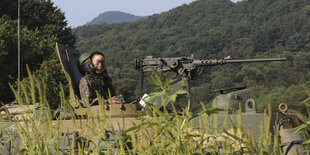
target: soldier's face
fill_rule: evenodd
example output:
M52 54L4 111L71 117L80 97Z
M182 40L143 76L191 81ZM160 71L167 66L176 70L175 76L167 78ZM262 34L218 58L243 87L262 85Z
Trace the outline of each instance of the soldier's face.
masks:
M98 74L102 73L104 70L104 66L105 68L104 63L104 57L102 55L98 54L94 55L92 58L92 62L95 67L96 67L96 71L94 71Z

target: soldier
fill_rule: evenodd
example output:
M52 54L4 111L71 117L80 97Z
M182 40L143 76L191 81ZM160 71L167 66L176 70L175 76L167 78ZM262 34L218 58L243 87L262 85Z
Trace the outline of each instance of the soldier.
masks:
M87 99L88 97L89 104L92 105L98 104L98 100L97 96L96 91L104 98L105 102L109 102L109 96L110 94L113 98L112 99L112 103L121 103L115 99L115 95L116 95L112 84L112 80L109 76L106 68L104 64L104 56L102 53L96 52L94 53L85 53L80 56L79 61L79 68L81 72L84 76L80 79L79 86L80 93L83 107L87 107Z

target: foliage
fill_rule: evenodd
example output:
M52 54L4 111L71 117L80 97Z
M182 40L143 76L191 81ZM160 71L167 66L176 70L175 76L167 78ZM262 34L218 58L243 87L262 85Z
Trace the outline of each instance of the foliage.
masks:
M306 95L300 86L309 84L310 76L309 52L310 48L309 30L310 26L309 19L309 1L291 0L293 1L273 0L261 1L257 0L245 1L234 3L229 0L200 0L176 8L160 14L156 14L132 23L110 24L98 24L78 27L72 31L77 38L76 48L82 53L89 51L102 51L106 57L106 62L118 94L124 94L125 99L130 102L139 98L140 78L139 72L133 69L132 60L150 55L156 57L189 56L192 52L198 58L221 58L230 54L234 59L243 58L288 57L288 62L259 63L238 65L229 65L206 68L198 80L190 82L191 100L197 103L203 101L208 108L216 94L210 90L223 87L246 86L251 90L251 96L257 100L260 112L270 104L278 104L282 102L287 102L291 108L306 114L304 106L301 102L305 99ZM55 40L70 46L75 46L75 40L61 10L54 6L51 1L21 0L22 28L22 42L23 64L28 64L31 69L47 79L48 95L47 99L54 109L60 100L53 97L60 91L57 86L60 82L66 85L64 92L68 93L68 86L57 61L54 49ZM0 101L6 103L13 99L12 93L6 91L8 87L7 83L16 81L17 74L16 70L17 44L16 36L17 26L16 1L5 0L0 8L1 17L0 22L0 47L0 65L3 70L0 74ZM144 81L143 92L147 93L154 90L149 78ZM202 107L198 104L191 107L193 112ZM181 99L182 103L176 106L183 107L187 105L186 100Z
M101 107L97 114L89 112L86 117L79 117L75 116L71 108L67 109L71 101L65 98L64 90L60 87L61 91L59 96L61 101L60 111L71 113L71 120L65 120L62 115L53 119L53 115L45 96L46 88L39 78L29 72L29 84L23 85L23 94L27 94L22 97L18 95L15 89L12 89L19 103L23 106L28 106L37 102L41 108L35 108L29 113L24 113L20 120L16 119L9 122L1 121L5 128L2 136L7 136L7 140L11 141L13 148L15 154L57 154L62 153L71 154L75 153L80 154L179 154L217 154L221 153L234 154L279 154L279 146L277 141L272 141L271 133L269 132L270 118L270 113L265 113L265 118L264 125L261 126L261 137L259 141L255 141L250 131L244 133L241 118L241 108L236 122L229 118L230 126L227 122L222 126L216 125L216 114L224 109L212 108L208 109L204 107L198 114L190 114L187 107L180 113L173 109L172 114L165 109L159 110L151 100L161 96L162 105L167 103L173 106L176 101L176 95L189 93L181 89L174 93L171 92L170 79L155 71L153 80L159 91L152 93L150 99L146 100L148 107L145 114L137 117L130 128L125 129L123 125L124 117L117 128L113 128L107 121L112 118L106 113L102 97L99 96L99 107ZM73 125L79 136L70 136L70 132L62 132L62 125L69 122ZM222 143L222 148L217 144ZM39 96L37 101L36 93ZM3 141L5 137L0 137ZM70 111L62 111L66 109Z
M287 57L288 62L256 63L237 65L228 65L207 68L198 80L192 82L191 90L196 93L192 99L197 103L202 100L209 107L215 94L210 90L224 87L245 86L255 91L251 95L256 99L260 100L260 110L267 107L268 103L279 104L280 99L273 102L268 92L275 91L280 98L287 99L289 91L281 94L278 90L294 90L300 96L294 100L292 96L289 100L281 100L281 102L288 102L291 109L302 110L302 106L295 107L296 103L301 103L307 96L300 86L304 83L308 83L310 79L309 69L310 49L310 23L308 19L310 15L310 2L298 0L285 1L281 0L251 0L234 3L229 0L200 0L184 5L163 13L150 16L132 23L110 24L101 24L78 27L72 31L77 37L77 48L80 52L93 51L101 51L105 54L108 66L121 69L117 71L118 79L114 80L116 87L124 88L124 84L119 79L127 79L133 81L128 86L131 98L137 98L140 86L139 81L139 72L132 70L132 60L136 58L142 58L150 54L156 57L189 56L192 52L198 58L221 58L230 55L233 59L246 58ZM144 93L151 90L146 79Z
M40 66L40 69L35 71L33 74L37 77L41 79L44 84L45 90L46 90L45 95L46 99L49 104L49 105L53 110L57 109L60 105L60 98L56 96L59 96L59 92L61 92L59 85L64 85L63 89L64 89L65 96L68 96L69 92L69 85L67 79L66 79L63 71L62 70L61 65L55 51L55 53L51 56L49 60L45 61L44 60ZM30 80L29 78L24 78L22 82L20 83L25 85L29 84ZM17 83L15 83L15 89L17 85Z
M310 125L309 121L307 122L305 123L307 124L303 124L297 127L296 126L295 132L304 132L308 135L304 135L308 137L310 136ZM305 87L305 89L309 97L304 101L304 104L306 104L306 108L307 108L308 115L310 115L310 92L309 88ZM305 146L305 151L306 149L309 153L310 149L310 139L306 139L303 143Z
M65 20L64 13L58 8L53 6L53 3L49 0L20 0L21 8L21 25L21 47L22 77L27 77L26 68L27 63L32 70L37 70L42 73L43 74L47 73L48 78L52 83L56 83L56 87L61 80L65 79L57 77L62 74L55 56L55 42L57 41L72 46L75 44L75 38L71 33L71 28L67 27L67 21ZM0 12L1 17L0 18L0 64L2 70L0 74L0 100L5 103L11 102L14 98L13 94L8 89L9 87L8 82L13 83L17 78L17 24L17 1L6 0L1 1ZM53 72L39 71L48 68L54 68ZM49 91L54 96L57 91ZM49 84L48 87L55 86L55 84ZM55 102L54 100L50 100L48 97L49 102ZM56 88L51 88L48 90L56 89Z

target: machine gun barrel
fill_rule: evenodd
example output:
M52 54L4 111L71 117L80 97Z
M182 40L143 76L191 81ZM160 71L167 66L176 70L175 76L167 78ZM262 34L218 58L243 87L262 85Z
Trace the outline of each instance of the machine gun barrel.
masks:
M248 59L233 59L229 56L225 58L219 59L195 59L193 54L189 57L181 57L159 58L154 58L150 56L144 59L136 60L135 61L135 68L141 71L141 73L147 72L151 72L153 70L149 67L151 66L156 70L164 72L168 71L172 71L176 72L179 76L184 77L187 79L194 79L201 73L204 66L212 66L228 64L233 63L242 63L261 62L282 61L286 61L286 58L270 58Z
M198 67L201 66L210 66L223 64L234 63L245 63L256 62L260 62L277 61L286 61L286 58L262 58L258 59L235 59L237 60L231 59L195 59L193 62L194 65Z

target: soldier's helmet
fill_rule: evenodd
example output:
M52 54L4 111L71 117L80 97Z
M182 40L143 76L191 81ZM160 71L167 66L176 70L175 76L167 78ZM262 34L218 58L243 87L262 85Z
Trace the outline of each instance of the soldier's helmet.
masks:
M90 74L94 74L96 69L94 65L92 63L91 59L92 55L97 54L102 54L100 55L104 56L102 53L98 52L88 52L81 54L79 58L79 64L78 62L79 69L82 75L83 73L83 75Z

